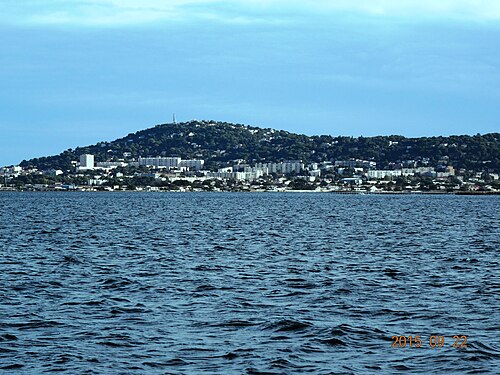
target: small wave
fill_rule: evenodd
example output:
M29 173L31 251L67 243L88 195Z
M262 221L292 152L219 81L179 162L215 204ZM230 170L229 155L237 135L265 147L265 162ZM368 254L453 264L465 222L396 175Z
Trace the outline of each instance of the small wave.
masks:
M151 312L151 310L146 308L145 307L140 305L136 305L135 307L115 307L110 310L111 314L115 315L128 314L138 314L147 313Z
M277 359L270 362L271 366L271 367L282 368L287 368L292 366L291 362L287 361L289 360L281 359Z
M366 341L369 340L379 340L390 341L390 336L386 334L382 331L376 328L372 328L361 326L362 327L357 327L346 324L341 324L341 325L328 329L319 331L317 334L320 338L319 340L322 344L341 347L343 346L356 347L362 347L366 348L373 344ZM375 345L379 345L377 342Z
M411 369L411 368L405 365L393 365L392 368L398 371L410 371Z
M352 290L344 288L340 288L336 290L335 293L349 295L347 294L352 294Z
M249 321L247 320L230 320L220 323L216 324L216 326L221 327L248 327L258 325L258 323Z
M366 365L365 368L371 370L375 370L379 371L382 370L382 367L375 365Z
M198 271L223 271L225 267L217 266L199 265L194 267L193 266L193 270Z
M383 270L384 274L390 277L395 279L405 274L401 271L396 269L388 268L387 268Z
M246 371L247 374L250 375L278 375L281 374L276 372L262 371L258 370L254 368L247 368Z
M195 292L199 292L208 291L216 290L217 288L212 285L208 284L198 286L195 290Z
M129 303L130 301L130 300L125 298L119 297L110 297L110 301L111 300L118 302L124 302Z
M284 294L281 290L273 291L272 291L270 295L267 296L270 298L275 298L292 297L304 295L309 295L309 293L304 291L302 291L299 289L300 290L295 290L291 292L285 293Z
M148 366L154 368L168 367L177 366L184 366L189 364L189 362L187 362L179 358L175 358L164 362L144 362L143 365Z
M305 282L301 283L289 283L288 282L287 287L295 289L313 289L317 287L317 285L313 283L308 282Z
M266 327L268 329L272 329L278 332L300 331L308 328L312 326L311 325L310 323L292 320L285 319L271 324Z
M0 353L15 353L16 351L12 349L1 348L0 346Z
M219 245L216 245L212 248L215 250L230 250L230 248Z
M15 370L23 368L25 366L22 364L10 364L12 365L8 365L0 367L0 370Z
M108 289L117 289L125 287L133 283L132 282L132 281L126 278L114 279L115 278L111 278L101 281L103 288Z
M60 287L64 287L64 284L60 282L52 280L53 281L49 281L48 284L50 284L52 286Z
M66 324L55 321L50 321L36 320L26 323L8 323L9 326L12 327L18 328L20 330L39 329L56 327L60 326L64 326Z
M343 341L337 338L329 338L331 339L318 340L322 343L332 346L347 346L347 344Z
M57 233L60 229L61 228L53 228L55 229L45 230L41 230L36 233L39 234L44 235Z
M74 255L64 255L62 262L64 263L73 264L79 264L83 262L79 259L79 258Z
M0 341L13 341L18 339L17 336L10 334L4 334L0 336Z
M186 352L212 352L216 350L214 349L207 348L201 347L191 347L187 348L183 348L179 350L181 351Z
M273 341L281 341L290 340L291 338L292 337L281 335L277 335L279 336L272 336L270 339Z
M125 343L127 342L122 343L111 341L100 341L102 342L97 342L97 344L110 347L116 347L114 348L121 347L134 347L134 345L130 343Z
M271 232L268 232L267 235L271 237L283 238L287 238L283 235L278 233Z
M478 354L482 357L478 357L478 361L479 360L500 359L500 350L495 348L491 346L486 345L480 342L476 341L477 342L468 343L467 345L467 349L465 350L473 349L473 353Z

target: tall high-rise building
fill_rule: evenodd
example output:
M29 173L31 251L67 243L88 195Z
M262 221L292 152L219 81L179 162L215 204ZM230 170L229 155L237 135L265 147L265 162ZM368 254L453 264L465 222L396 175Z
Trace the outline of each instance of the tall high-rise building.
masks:
M80 169L94 169L94 155L90 154L84 154L80 156Z

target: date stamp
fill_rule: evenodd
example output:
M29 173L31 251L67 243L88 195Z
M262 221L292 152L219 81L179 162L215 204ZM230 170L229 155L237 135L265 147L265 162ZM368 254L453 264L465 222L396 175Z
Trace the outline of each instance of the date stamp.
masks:
M438 335L434 335L430 336L428 340L419 335L411 336L392 336L392 343L391 347L396 349L403 348L416 348L429 347L433 349L445 347L447 338L444 336ZM463 348L467 348L467 336L463 335L454 335L451 339L451 347L456 349Z

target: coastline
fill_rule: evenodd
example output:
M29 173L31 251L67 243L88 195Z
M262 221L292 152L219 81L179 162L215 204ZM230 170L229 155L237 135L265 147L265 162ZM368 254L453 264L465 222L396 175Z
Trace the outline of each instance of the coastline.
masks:
M471 196L493 196L500 195L500 191L455 191L451 192L435 190L437 191L380 191L376 192L364 191L338 190L262 190L258 189L252 190L228 190L214 191L192 190L107 190L91 190L85 189L63 190L59 189L47 190L26 190L11 188L0 187L0 193L4 192L33 193L118 193L180 193L266 193L279 194L288 193L295 194L299 193L316 194L358 195L402 195L406 196L421 195L448 195Z

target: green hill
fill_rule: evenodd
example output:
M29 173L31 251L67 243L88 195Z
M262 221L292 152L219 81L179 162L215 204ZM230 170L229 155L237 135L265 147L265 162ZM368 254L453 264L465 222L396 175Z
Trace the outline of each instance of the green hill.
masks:
M286 131L213 121L192 121L178 124L163 124L131 134L111 142L100 142L95 145L66 150L59 155L34 159L21 162L22 167L32 166L41 169L57 168L66 170L71 168L71 161L77 160L82 153L94 154L96 162L123 158L123 153L130 153L131 158L151 156L178 156L184 159L198 158L203 159L211 166L223 165L237 159L243 159L250 163L301 159L305 162L315 162L341 160L353 158L376 161L378 168L383 168L394 161L429 159L429 165L437 165L444 160L456 168L463 168L480 171L486 169L498 173L500 169L500 133L494 133L471 136L467 135L440 137L408 138L401 136L353 137L323 135L319 136L309 136L291 133Z

